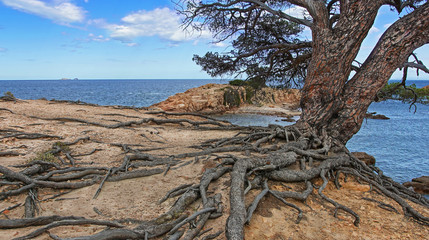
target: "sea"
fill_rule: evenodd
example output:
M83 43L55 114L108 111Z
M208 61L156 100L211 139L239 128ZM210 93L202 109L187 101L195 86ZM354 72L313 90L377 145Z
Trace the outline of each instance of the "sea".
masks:
M416 104L412 107L408 104L393 100L375 103L369 107L369 112L375 112L388 116L390 120L382 120L366 119L361 129L347 144L348 150L366 152L376 157L376 165L388 176L401 183L408 181L414 178L429 174L429 105ZM49 99L78 101L103 105L118 105L140 107L145 107L164 100L170 96L188 89L211 83L227 83L229 80L203 79L155 79L133 80L118 80L0 80L0 95L10 90L18 99L38 99L42 98ZM249 125L260 126L266 126L270 124L286 125L291 123L283 122L280 117L257 115L245 115L225 115L216 117L228 120L235 124L245 126ZM417 80L408 82L420 88L429 84L429 80Z

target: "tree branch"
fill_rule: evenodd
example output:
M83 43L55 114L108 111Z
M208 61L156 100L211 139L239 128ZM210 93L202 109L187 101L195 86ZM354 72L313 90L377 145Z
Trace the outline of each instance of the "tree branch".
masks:
M262 9L266 10L268 12L281 18L283 18L293 22L307 26L311 28L313 25L314 24L310 21L303 19L293 17L279 10L275 10L271 8L267 5L260 1L256 0L246 0L249 2L256 4ZM298 2L302 2L300 1L295 1ZM289 1L292 2L294 1Z
M425 65L417 63L411 62L407 62L405 63L404 63L403 67L406 67L415 68L419 70L421 70L427 73L429 73L429 70Z

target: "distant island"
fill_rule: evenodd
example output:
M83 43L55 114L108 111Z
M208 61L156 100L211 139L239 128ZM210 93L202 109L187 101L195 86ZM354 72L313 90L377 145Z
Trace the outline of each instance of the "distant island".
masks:
M68 78L62 78L59 80L80 80L77 78L72 78L74 79Z

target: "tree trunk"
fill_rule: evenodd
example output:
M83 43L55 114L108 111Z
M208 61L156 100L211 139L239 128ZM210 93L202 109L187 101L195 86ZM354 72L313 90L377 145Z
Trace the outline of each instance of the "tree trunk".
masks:
M345 144L360 128L368 108L378 92L387 82L395 70L401 66L415 49L429 42L429 3L425 4L396 22L385 32L370 55L356 74L350 80L351 65L357 54L363 40L368 33L374 19L380 5L379 1L360 1L365 3L360 5L367 10L359 11L359 5L347 10L354 13L345 20L346 24L340 20L333 29L319 28L313 29L313 39L317 52L314 52L302 93L301 106L302 110L301 121L305 123L319 134L326 130L330 137Z

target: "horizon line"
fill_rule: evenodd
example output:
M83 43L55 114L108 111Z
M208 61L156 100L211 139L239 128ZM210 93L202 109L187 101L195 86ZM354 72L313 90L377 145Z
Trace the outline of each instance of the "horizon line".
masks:
M47 79L41 78L37 78L39 79L0 79L0 81L71 81L92 80L231 80L228 78L80 78L76 80L74 79L55 79L45 78Z
M41 78L37 78L39 79L0 79L0 81L69 81L96 80L231 80L236 78L95 78L69 79L52 79L46 78L48 79ZM409 79L406 81L429 81L429 77L428 79ZM392 80L397 81L402 81L402 79L389 79L390 82Z

